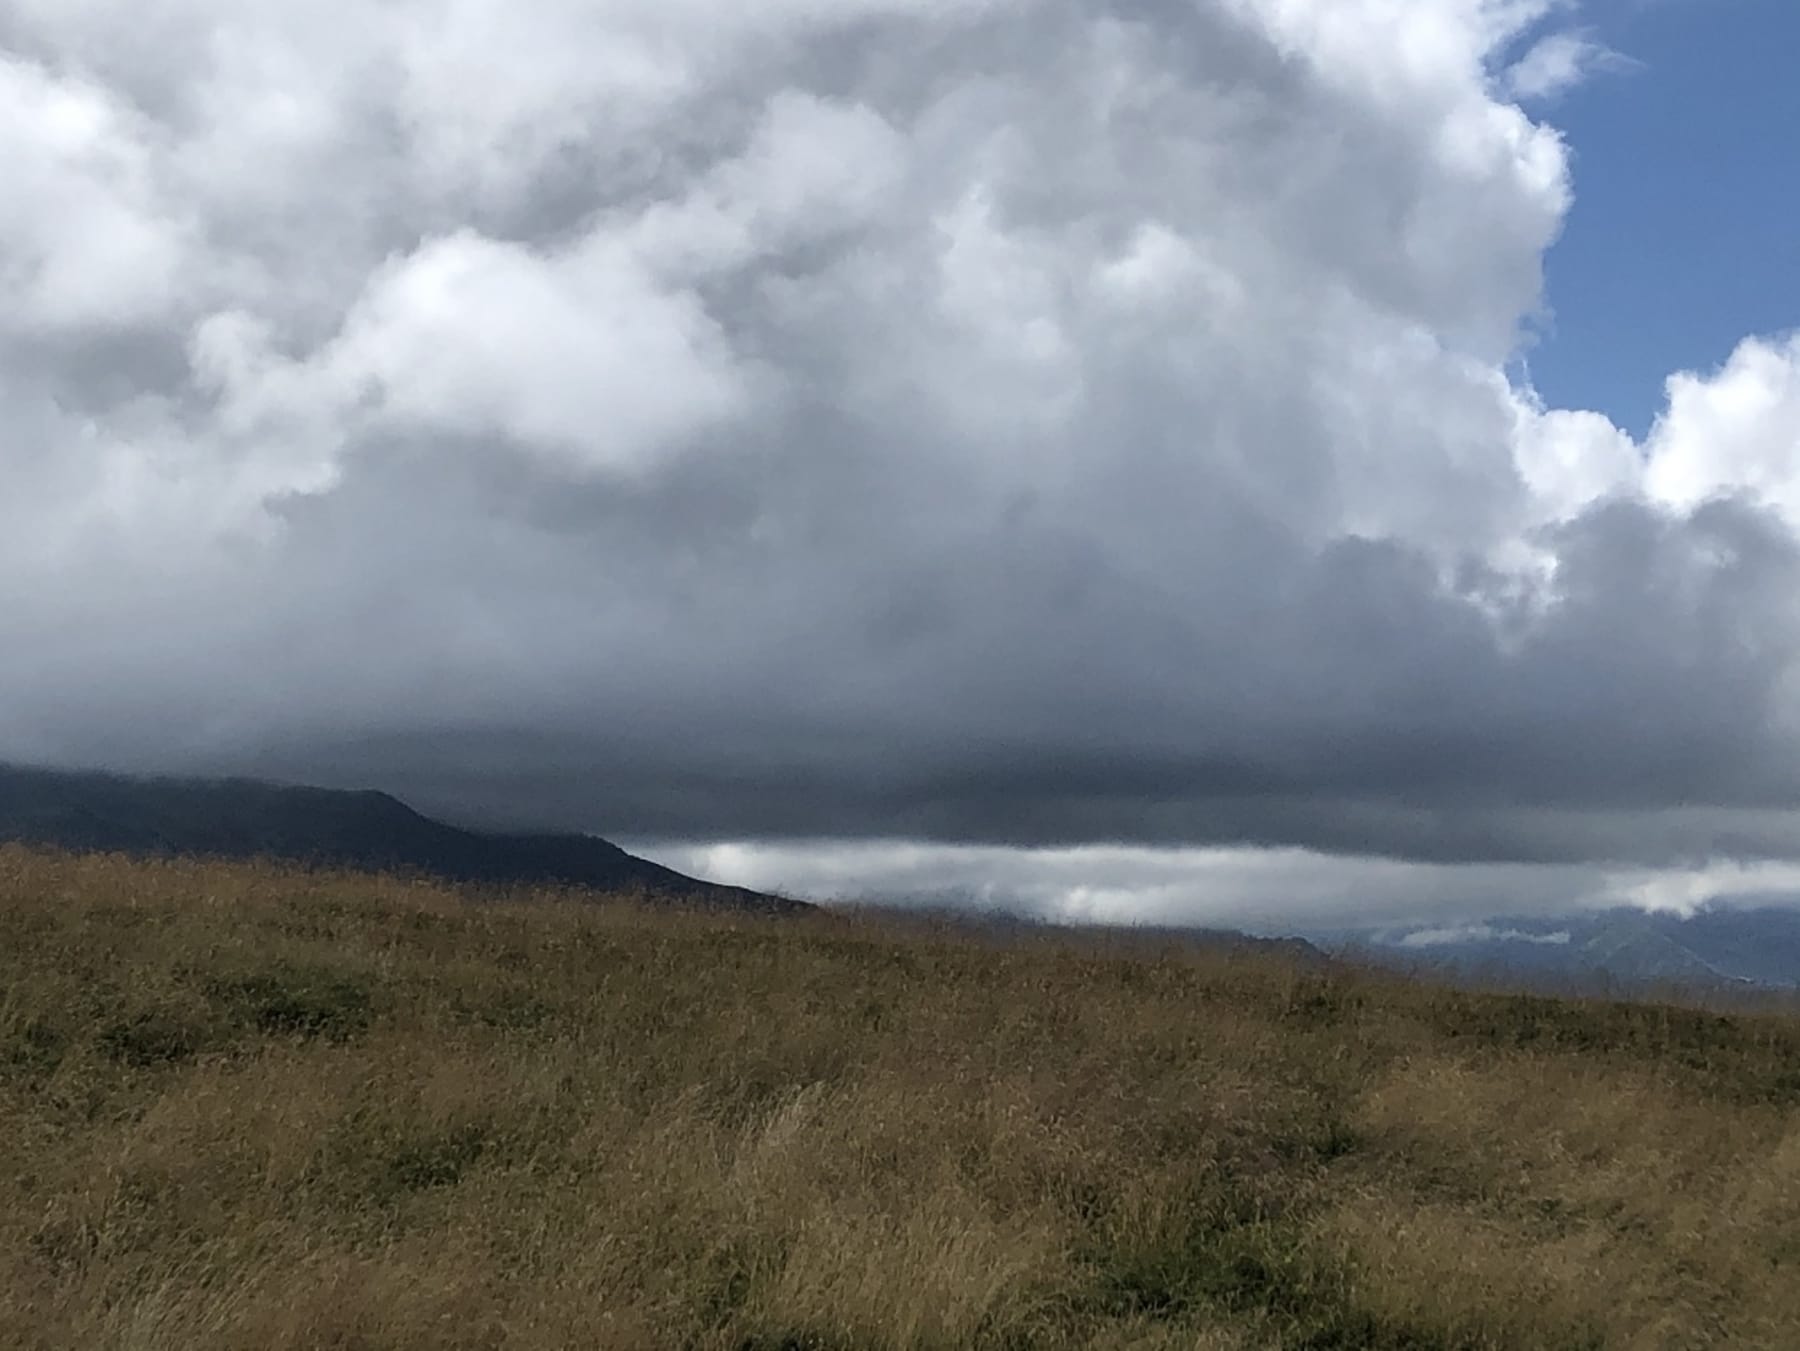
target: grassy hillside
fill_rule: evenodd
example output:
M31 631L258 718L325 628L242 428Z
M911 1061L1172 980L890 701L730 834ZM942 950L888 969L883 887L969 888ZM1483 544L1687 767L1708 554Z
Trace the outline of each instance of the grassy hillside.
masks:
M1800 1023L1784 1018L1468 994L1286 964L1279 956L1128 952L1068 939L991 943L826 916L780 919L645 911L552 898L482 906L429 886L252 867L69 857L4 847L0 864L0 1346L106 1348L882 1348L1794 1347L1800 1337Z

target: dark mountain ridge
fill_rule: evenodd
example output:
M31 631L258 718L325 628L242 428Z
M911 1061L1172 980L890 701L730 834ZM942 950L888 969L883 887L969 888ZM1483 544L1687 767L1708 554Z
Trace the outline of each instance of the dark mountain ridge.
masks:
M571 885L603 890L641 892L667 900L763 909L796 910L810 908L796 902L696 879L641 858L597 837L569 834L485 833L430 819L385 793L284 785L249 779L194 779L145 777L0 765L0 840L94 852L232 858L268 857L305 864L418 875L454 882L496 886Z

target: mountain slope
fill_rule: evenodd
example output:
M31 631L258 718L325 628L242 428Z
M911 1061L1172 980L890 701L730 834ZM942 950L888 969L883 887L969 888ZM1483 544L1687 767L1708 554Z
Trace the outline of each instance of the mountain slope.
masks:
M1602 977L1631 986L1683 986L1701 988L1800 988L1800 910L1773 907L1747 908L1721 905L1702 909L1690 916L1623 909L1548 918L1495 917L1455 930L1345 931L1323 940L1329 948L1351 947L1372 958L1459 975L1488 975L1564 989Z
M571 884L607 890L641 890L670 899L763 908L798 909L800 904L692 878L633 855L600 838L578 835L481 833L429 819L387 794L277 785L249 780L197 780L127 777L0 765L0 840L76 849L239 858L266 856L304 863L419 874L451 881L498 885Z

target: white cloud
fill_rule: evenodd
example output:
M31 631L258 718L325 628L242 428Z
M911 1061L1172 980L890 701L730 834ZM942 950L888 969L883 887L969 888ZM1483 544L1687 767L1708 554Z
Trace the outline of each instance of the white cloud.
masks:
M1597 72L1614 72L1631 69L1634 63L1621 54L1594 40L1589 33L1577 30L1552 33L1535 42L1520 59L1505 71L1502 84L1506 92L1515 99L1541 102L1550 101L1585 81Z
M0 330L23 328L28 335L48 338L62 331L127 328L162 316L178 301L185 233L166 183L159 181L154 128L105 89L0 50L0 181L7 185L0 202Z
M1532 0L1250 0L1070 6L1047 0L774 2L403 0L320 21L285 4L179 0L143 15L112 0L13 0L0 56L0 173L33 189L0 202L0 622L0 755L284 772L404 785L428 805L662 837L909 836L992 846L1110 841L1603 865L1794 852L1800 740L1795 343L1751 339L1717 373L1680 376L1647 443L1507 379L1573 190L1562 137L1511 101L1592 62L1553 45L1513 59L1558 7ZM1148 863L1055 892L1079 912L1178 911L1194 896ZM1274 905L1298 875L1236 857L1190 864Z
M1644 474L1644 455L1631 438L1603 416L1594 412L1548 409L1528 393L1517 398L1514 434L1516 461L1538 507L1547 520L1570 520L1597 502L1638 489Z
M1748 862L1720 859L1701 867L1620 873L1609 876L1604 893L1615 902L1652 911L1691 916L1707 904L1723 899L1742 904L1792 905L1800 896L1800 868L1789 862Z
M1715 373L1679 372L1667 381L1668 407L1649 435L1646 487L1658 500L1685 511L1716 495L1744 494L1782 513L1789 522L1800 528L1800 332L1783 338L1747 339Z
M1436 866L1381 859L1343 859L1309 851L1238 848L1166 849L1107 846L1024 850L901 842L848 843L805 841L786 843L740 842L695 846L640 842L634 847L672 866L754 889L776 890L827 903L943 904L1008 911L1062 923L1152 923L1268 929L1403 924L1442 910L1487 913L1574 908L1595 899L1582 890L1593 881L1583 870L1503 866Z
M1110 846L1018 849L905 842L813 841L686 844L640 840L633 849L683 871L828 904L938 905L1015 913L1059 923L1152 924L1247 928L1270 933L1297 929L1389 931L1403 948L1509 941L1559 946L1572 941L1566 930L1526 930L1487 922L1431 923L1433 916L1565 917L1626 907L1690 916L1709 904L1790 906L1800 902L1800 865L1717 861L1696 868L1612 869L1581 864L1440 864L1327 855L1300 849L1217 848L1181 849Z
M428 242L413 254L379 270L318 365L328 388L376 405L375 415L437 431L497 436L580 470L638 469L660 449L740 412L748 396L744 379L719 327L693 295L664 289L638 260L601 233L554 257L464 232Z

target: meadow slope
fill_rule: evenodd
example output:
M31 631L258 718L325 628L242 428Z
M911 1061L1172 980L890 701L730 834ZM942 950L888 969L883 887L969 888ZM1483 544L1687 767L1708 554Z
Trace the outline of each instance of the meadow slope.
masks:
M1788 1016L1460 992L1364 972L1061 935L996 941L866 919L675 912L564 894L478 902L441 886L259 866L72 856L0 847L0 1346L21 1348L694 1348L698 1351L850 1351L854 1348L1672 1348L1800 1346L1800 1022Z

